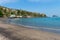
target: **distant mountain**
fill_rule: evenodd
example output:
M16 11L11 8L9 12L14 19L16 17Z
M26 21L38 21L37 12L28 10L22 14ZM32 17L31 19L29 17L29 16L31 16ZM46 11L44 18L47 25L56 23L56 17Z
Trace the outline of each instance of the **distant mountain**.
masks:
M52 17L59 17L57 15L53 15Z
M6 17L4 18L9 17L12 15L15 15L17 18L17 16L28 17L47 17L46 14L42 13L44 14L41 13L31 12L24 10L19 9L21 10L18 9L13 9L2 6L0 6L0 17Z

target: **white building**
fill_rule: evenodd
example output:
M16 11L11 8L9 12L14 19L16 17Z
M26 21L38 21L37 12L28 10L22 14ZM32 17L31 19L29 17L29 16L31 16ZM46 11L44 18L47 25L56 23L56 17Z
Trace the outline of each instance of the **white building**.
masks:
M27 16L27 18L31 18L31 16Z
M22 16L17 16L17 18L22 18Z
M14 15L10 15L10 17L17 17Z

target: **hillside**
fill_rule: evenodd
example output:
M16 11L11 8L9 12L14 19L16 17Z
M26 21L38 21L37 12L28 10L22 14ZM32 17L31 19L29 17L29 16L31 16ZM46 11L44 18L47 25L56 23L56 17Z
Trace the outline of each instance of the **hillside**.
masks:
M29 16L32 17L47 17L46 14L38 13L34 12L30 12L25 10L13 9L1 6L0 7L0 17L10 17L12 15L25 17Z

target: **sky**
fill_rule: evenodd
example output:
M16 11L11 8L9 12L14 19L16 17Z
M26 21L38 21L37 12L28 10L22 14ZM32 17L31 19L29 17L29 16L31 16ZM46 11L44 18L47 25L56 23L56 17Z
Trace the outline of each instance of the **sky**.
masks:
M21 9L33 12L44 13L48 16L56 15L60 17L60 0L0 0L0 5L3 6L10 8L17 9Z

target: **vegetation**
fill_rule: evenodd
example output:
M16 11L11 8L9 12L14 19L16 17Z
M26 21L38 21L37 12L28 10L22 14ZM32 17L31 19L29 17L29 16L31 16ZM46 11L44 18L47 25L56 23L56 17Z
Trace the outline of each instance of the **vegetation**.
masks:
M0 11L0 17L3 17L2 11Z
M12 9L6 7L0 6L0 17L9 17L13 14L17 16L21 16L26 17L28 16L33 17L47 17L46 14L39 13L26 11L24 10Z

